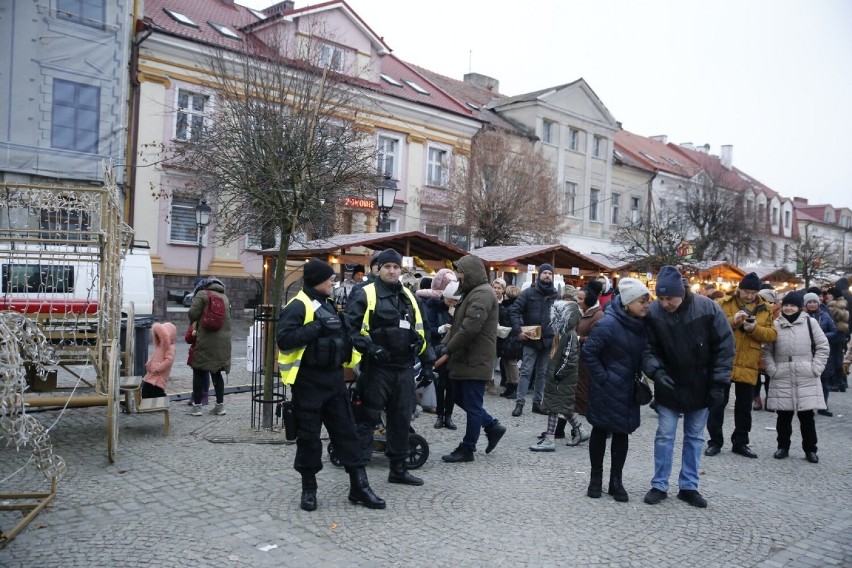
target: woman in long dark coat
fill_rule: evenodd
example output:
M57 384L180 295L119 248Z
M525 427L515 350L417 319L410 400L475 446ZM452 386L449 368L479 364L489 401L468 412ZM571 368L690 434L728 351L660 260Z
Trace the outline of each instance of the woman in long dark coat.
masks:
M593 427L589 444L591 475L587 495L598 499L602 493L603 465L607 438L611 433L611 470L609 492L617 502L628 502L628 495L622 484L622 472L628 449L628 435L637 429L640 423L640 406L634 399L634 379L641 371L641 356L645 341L645 318L650 302L650 292L640 281L627 277L619 282L620 295L614 296L606 308L604 316L592 330L585 342L580 356L589 369L591 377L587 419Z

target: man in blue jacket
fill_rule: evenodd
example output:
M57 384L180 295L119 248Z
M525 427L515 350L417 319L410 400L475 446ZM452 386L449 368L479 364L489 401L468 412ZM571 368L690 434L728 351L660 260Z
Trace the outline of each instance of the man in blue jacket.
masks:
M650 489L644 499L646 503L654 505L666 499L673 460L674 443L680 414L684 417L681 468L678 480L679 490L677 497L693 506L705 508L708 503L698 491L700 459L704 442L703 434L709 414L709 408L724 405L725 389L730 385L735 348L731 327L718 304L706 297L694 295L686 289L681 275L674 266L664 266L658 276L656 286L657 300L651 304L647 318L648 341L643 354L643 372L654 380L658 419L654 450L655 470Z
M553 284L554 274L552 265L545 263L540 266L538 279L517 298L510 309L512 324L512 333L523 342L522 362L518 386L516 393L516 406L511 415L516 417L522 414L531 380L534 380L533 397L533 412L542 414L541 405L549 356L549 351L554 335L550 321L550 309L559 295ZM522 326L541 326L541 338L533 341L522 330Z

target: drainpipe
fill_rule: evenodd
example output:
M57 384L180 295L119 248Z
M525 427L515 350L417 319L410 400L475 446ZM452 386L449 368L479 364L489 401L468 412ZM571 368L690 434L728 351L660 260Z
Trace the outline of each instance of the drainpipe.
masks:
M131 45L129 79L130 94L128 102L128 135L125 178L126 186L124 211L125 215L125 222L132 227L134 223L134 208L136 185L136 176L140 89L140 83L138 79L139 67L139 47L153 32L146 24L144 31L138 39L134 39ZM134 0L133 17L132 22L134 38L136 37L136 29L138 22L140 0Z

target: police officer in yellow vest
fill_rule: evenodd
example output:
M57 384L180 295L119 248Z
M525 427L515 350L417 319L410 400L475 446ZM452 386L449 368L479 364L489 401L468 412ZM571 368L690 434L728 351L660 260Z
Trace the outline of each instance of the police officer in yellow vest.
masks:
M423 485L423 480L408 473L405 461L409 453L409 429L415 403L414 364L417 357L422 363L424 383L433 378L434 351L428 346L424 325L423 307L413 293L400 283L402 257L398 252L387 248L377 256L379 271L375 281L353 292L347 305L346 314L349 331L354 347L362 356L360 365L359 390L362 405L356 415L357 428L364 460L370 460L374 429L381 421L381 410L386 412L386 454L390 461L389 482L410 485Z
M343 364L349 361L351 356L351 344L343 322L331 300L335 275L331 266L319 259L311 259L304 267L304 288L281 311L276 331L276 338L279 349L279 365L283 383L291 384L296 418L297 437L294 467L302 476L301 508L311 512L317 508L317 490L316 473L322 469L322 445L320 437L321 427L323 423L350 477L349 501L375 509L385 509L385 502L376 496L369 484L362 457L351 405L343 379Z

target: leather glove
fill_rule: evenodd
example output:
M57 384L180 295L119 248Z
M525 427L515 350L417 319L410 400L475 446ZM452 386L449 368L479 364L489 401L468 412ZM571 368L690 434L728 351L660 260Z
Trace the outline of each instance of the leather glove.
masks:
M724 389L720 387L712 387L710 390L710 409L718 409L724 407L725 403L725 398L724 400L725 393Z
M386 363L390 360L390 356L387 350L384 348L371 343L369 350L369 354L372 359L378 362Z
M848 376L849 375L850 367L850 362L844 362L843 365L843 371L844 375Z
M441 344L434 345L434 350L436 359L440 358L448 353L448 349L446 344Z
M661 388L674 391L676 386L673 379L664 371L659 371L654 378L655 386L655 392L657 388Z
M434 381L436 377L433 368L427 366L422 368L419 379L416 385L417 388L421 388L426 387Z

